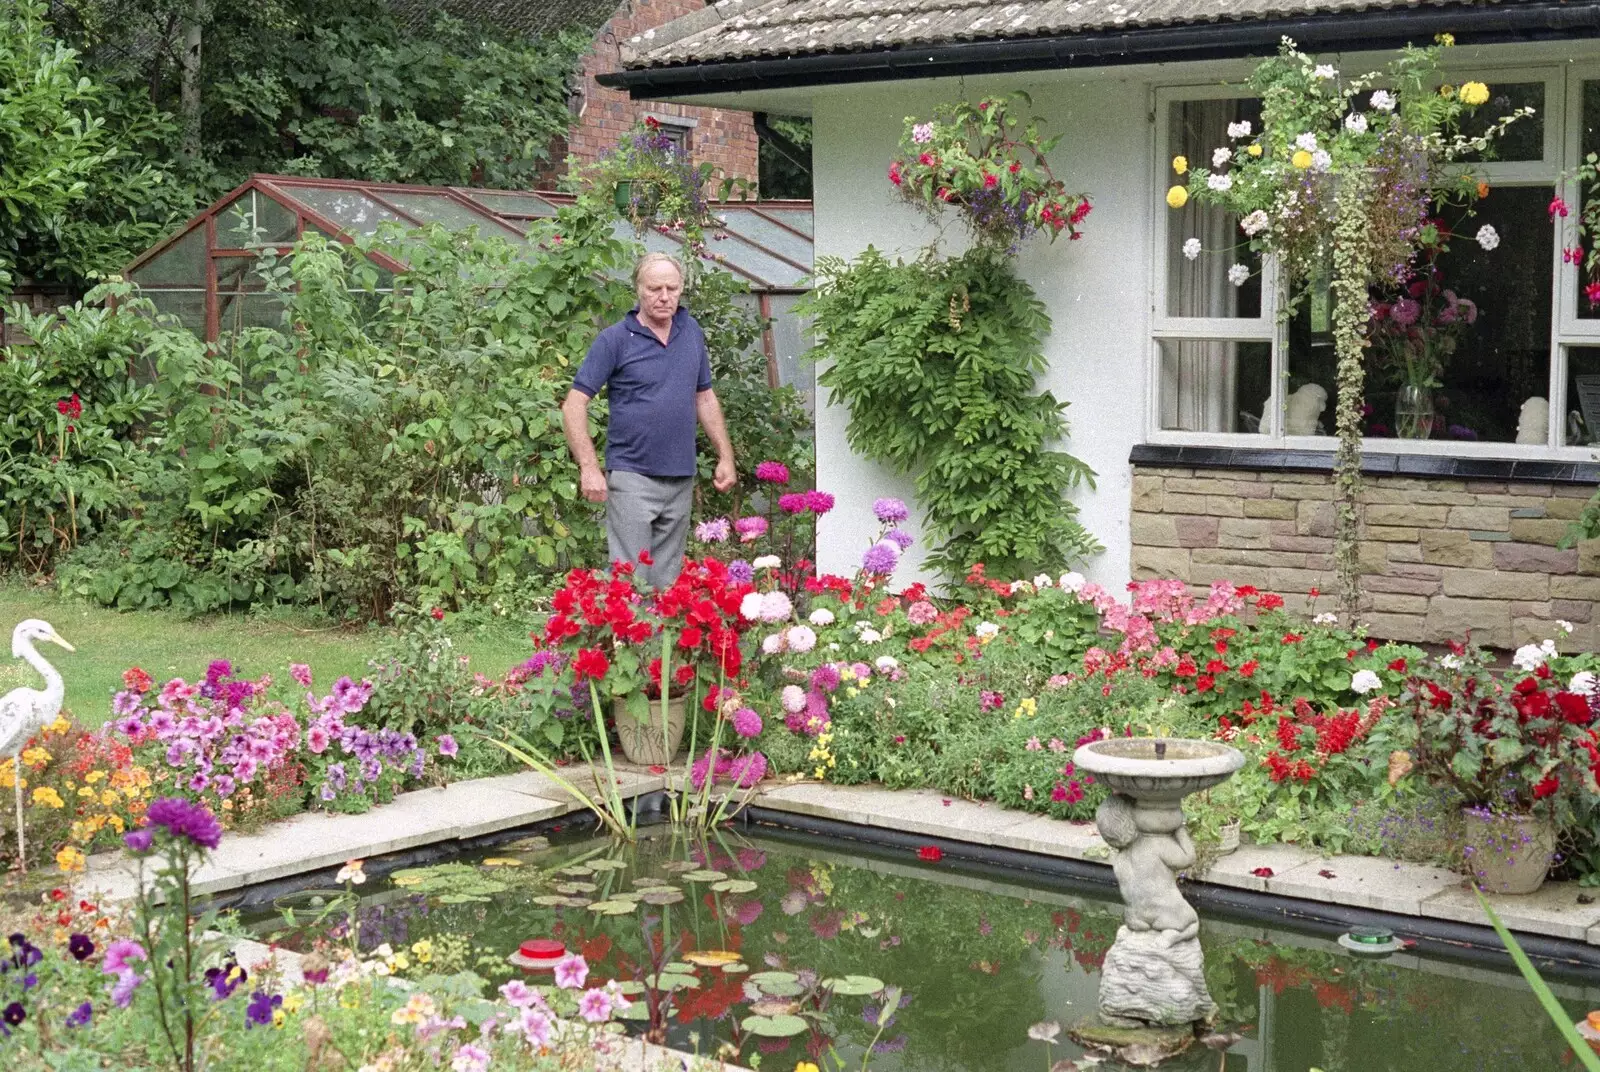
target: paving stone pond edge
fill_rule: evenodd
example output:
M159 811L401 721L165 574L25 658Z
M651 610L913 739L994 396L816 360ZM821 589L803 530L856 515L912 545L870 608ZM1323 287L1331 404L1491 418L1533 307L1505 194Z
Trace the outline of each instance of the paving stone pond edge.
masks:
M301 814L253 834L228 836L197 876L196 890L228 904L326 879L349 858L386 858L383 872L421 858L477 847L567 822L584 808L554 780L527 771L403 793L393 802L359 815ZM1418 952L1505 962L1503 948L1462 875L1446 869L1373 857L1323 856L1293 845L1245 845L1184 884L1186 895L1200 907L1336 935L1356 923L1382 925L1417 943ZM929 790L901 790L807 782L775 782L757 792L739 822L759 829L809 832L911 854L930 844L957 866L1114 888L1108 850L1091 823L1056 820L991 804L954 799ZM1539 966L1564 973L1600 971L1600 890L1594 903L1578 903L1590 894L1573 883L1549 883L1534 895L1490 897L1496 912ZM136 871L125 853L92 856L78 885L108 899L131 898L137 890ZM621 766L617 790L647 819L660 814L669 776ZM562 773L575 782L582 769Z

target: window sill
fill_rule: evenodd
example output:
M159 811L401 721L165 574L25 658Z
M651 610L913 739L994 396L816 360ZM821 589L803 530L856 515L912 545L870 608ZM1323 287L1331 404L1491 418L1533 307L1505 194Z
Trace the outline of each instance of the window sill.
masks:
M1393 453L1363 449L1362 470L1366 474L1406 477L1488 480L1556 484L1600 484L1600 463L1593 462L1445 456L1437 454ZM1133 465L1290 472L1333 472L1333 451L1276 448L1247 448L1194 445L1138 444L1132 448L1129 461Z

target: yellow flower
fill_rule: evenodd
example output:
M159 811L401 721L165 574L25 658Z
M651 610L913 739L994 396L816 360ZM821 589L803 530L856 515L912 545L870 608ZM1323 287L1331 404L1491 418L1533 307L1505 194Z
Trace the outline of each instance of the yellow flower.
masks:
M85 856L81 851L69 845L58 852L55 858L60 870L67 873L80 872L85 869Z
M1489 88L1484 84L1479 82L1472 81L1462 84L1459 93L1459 98L1463 104L1474 107L1484 104L1489 98Z
M850 686L845 689L847 697L854 697L859 695L860 689L855 686Z
M77 791L78 797L93 800L96 796L95 790L88 786L82 786Z
M1180 185L1173 185L1166 194L1166 202L1172 209L1181 209L1189 201L1189 195L1187 189Z
M1185 174L1188 170L1189 165L1186 157L1182 155L1178 155L1173 158L1172 165L1174 172L1180 175Z
M822 780L826 774L826 768L819 766L814 770L814 777L818 780Z
M122 834L125 830L125 824L123 819L117 815L113 815L109 817L109 823L118 835Z
M101 805L108 808L116 806L120 799L119 795L115 790L107 789L102 791L99 798Z
M1299 169L1305 169L1310 167L1312 162L1312 154L1308 151L1302 149L1295 152L1290 160L1293 166Z
M96 770L88 773L85 777L85 782L89 784L94 784L106 778L106 772L100 770Z
M1437 34L1434 39L1436 43L1444 47L1453 47L1455 44L1455 39L1452 33L1445 32Z
M54 788L46 786L34 789L32 796L32 803L36 805L45 805L55 809L60 809L64 807L64 803Z
M427 964L431 962L433 951L432 940L424 939L414 943L410 950L420 964Z
M795 1067L794 1072L821 1072L816 1064L808 1061L799 1061Z
M273 1009L272 1021L274 1028L282 1028L286 1019L286 1014L282 1007Z
M45 728L46 733L58 735L66 733L70 728L70 724L67 719L59 715L50 723Z
M1033 718L1037 713L1037 701L1033 698L1029 697L1020 701L1013 717L1019 719L1025 717Z
M282 1009L287 1012L292 1014L300 1010L304 1002L303 996L297 992L292 992L285 995L283 1000Z
M1446 84L1439 87L1439 94L1444 98L1449 99L1455 96L1456 92L1455 87Z
M22 761L25 765L37 768L46 765L52 758L51 753L43 747L36 746L26 750L22 754Z
M857 675L852 667L847 666L840 669L839 674L842 681L852 681L856 680Z
M1253 157L1260 157L1262 154L1262 147L1258 144L1251 144L1245 150L1247 154Z

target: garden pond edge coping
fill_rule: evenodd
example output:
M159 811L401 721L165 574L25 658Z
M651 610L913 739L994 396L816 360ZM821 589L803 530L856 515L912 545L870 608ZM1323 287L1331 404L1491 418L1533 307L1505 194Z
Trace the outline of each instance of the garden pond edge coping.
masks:
M406 792L362 814L301 813L251 834L227 836L196 875L195 892L216 896L336 868L349 861L489 838L584 811L584 807L552 779L531 771ZM885 840L905 847L928 842L970 857L957 846L997 850L1026 872L1028 856L1073 863L1070 869L1044 868L1110 888L1109 850L1090 822L1058 820L993 804L950 798L936 791L776 781L754 794L746 820L784 823L786 816L855 828L855 840ZM1295 902L1280 913L1292 919L1340 922L1352 909L1394 918L1398 923L1435 921L1442 936L1464 926L1488 945L1499 946L1464 876L1444 868L1367 856L1325 856L1288 844L1247 845L1216 860L1201 877L1184 880L1195 901L1234 905L1261 903L1258 895ZM1530 895L1490 895L1490 903L1513 933L1600 948L1600 889L1591 895L1572 882L1549 882ZM109 900L130 900L139 889L135 862L121 851L92 855L76 885ZM626 800L650 797L682 779L620 764L616 769L619 795ZM561 774L586 790L577 765ZM1580 904L1579 896L1595 896L1593 903ZM1401 934L1409 928L1387 924Z

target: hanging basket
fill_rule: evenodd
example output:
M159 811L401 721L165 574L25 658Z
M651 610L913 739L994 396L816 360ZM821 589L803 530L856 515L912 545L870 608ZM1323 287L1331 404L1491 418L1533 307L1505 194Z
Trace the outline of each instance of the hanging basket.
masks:
M614 206L619 214L630 219L653 217L660 200L660 188L656 183L630 179L618 180L614 188Z

